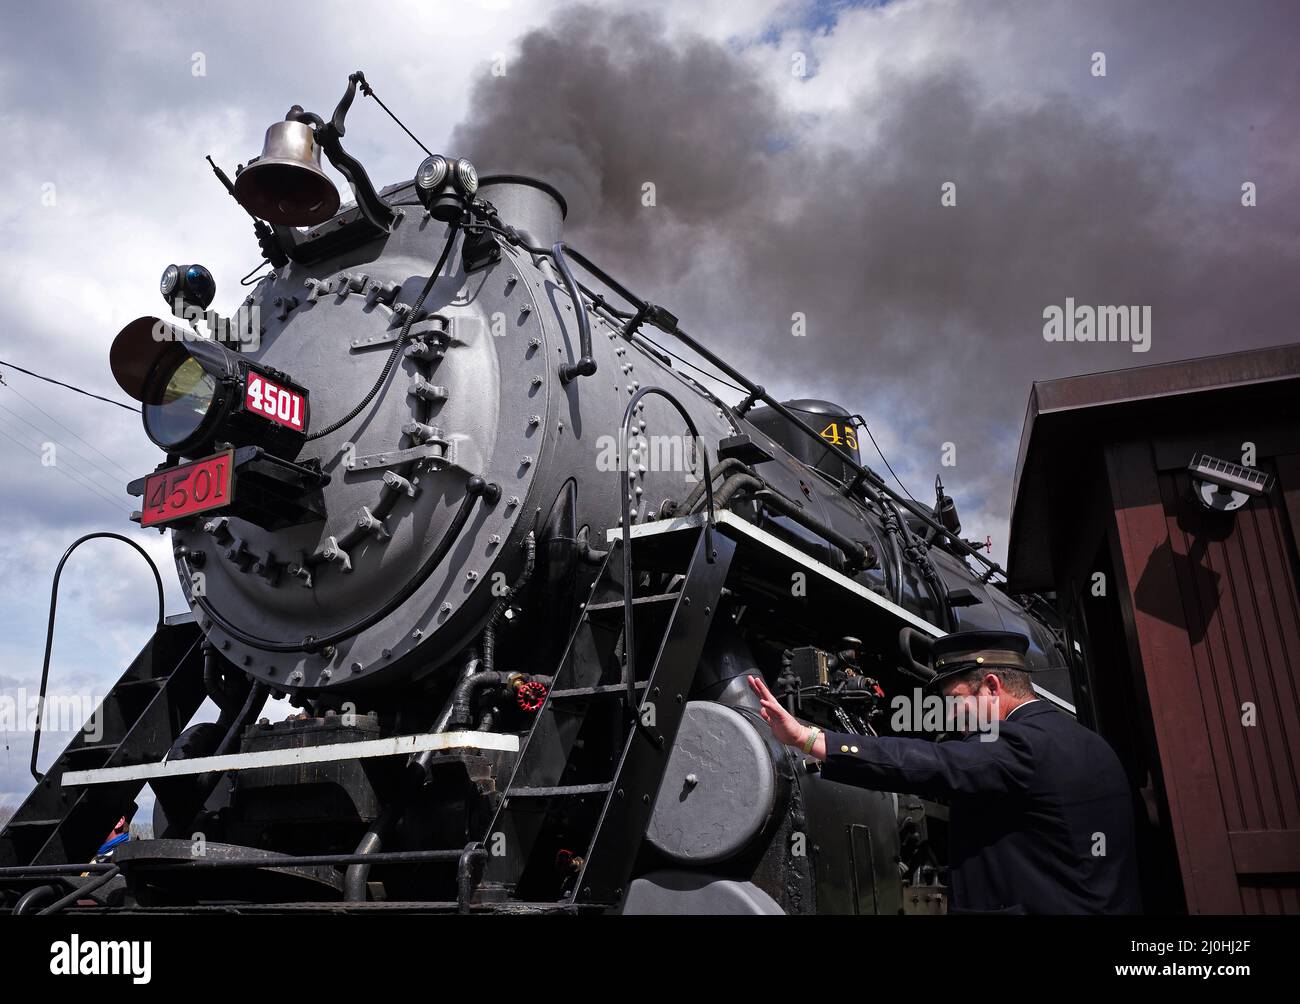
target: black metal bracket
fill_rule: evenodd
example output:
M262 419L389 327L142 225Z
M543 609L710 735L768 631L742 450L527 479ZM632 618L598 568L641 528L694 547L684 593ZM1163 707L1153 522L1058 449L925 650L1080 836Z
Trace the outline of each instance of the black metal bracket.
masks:
M354 190L358 207L369 222L385 231L390 230L397 217L397 213L380 198L361 163L343 150L340 140L345 134L345 117L355 97L357 85L368 88L363 73L357 71L349 75L347 89L337 105L329 122L325 123L318 114L306 112L298 105L292 106L286 116L286 120L306 123L314 127L317 141L332 163L350 182Z

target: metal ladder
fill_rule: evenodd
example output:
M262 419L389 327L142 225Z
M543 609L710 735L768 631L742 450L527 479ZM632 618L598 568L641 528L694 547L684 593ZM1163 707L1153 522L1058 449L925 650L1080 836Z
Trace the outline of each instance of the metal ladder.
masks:
M478 903L567 903L577 907L612 907L621 900L647 828L702 652L730 567L735 544L705 523L631 539L630 563L623 560L624 541L615 542L596 581L486 835L485 862L477 893ZM633 651L625 651L625 603L629 591L644 572L670 580L671 591L631 597ZM632 580L625 581L624 567L632 568Z
M203 679L202 634L192 619L183 622L162 624L95 710L103 734L92 740L84 729L79 730L39 781L26 800L0 832L0 868L13 868L89 861L118 820L129 813L144 781L135 781L71 788L61 786L65 771L121 766L160 759L196 712L206 695Z

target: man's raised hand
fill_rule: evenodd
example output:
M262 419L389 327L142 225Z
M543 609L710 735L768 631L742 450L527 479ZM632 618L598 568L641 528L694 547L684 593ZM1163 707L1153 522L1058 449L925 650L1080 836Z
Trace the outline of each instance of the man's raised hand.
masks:
M780 704L760 677L749 675L748 681L752 689L760 700L761 706L760 712L764 720L768 722L777 740L786 745L798 745L806 738L808 730Z

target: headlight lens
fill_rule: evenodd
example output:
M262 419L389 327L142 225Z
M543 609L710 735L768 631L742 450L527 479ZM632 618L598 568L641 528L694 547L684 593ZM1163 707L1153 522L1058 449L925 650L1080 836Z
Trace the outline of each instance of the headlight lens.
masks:
M478 188L478 176L475 168L469 160L463 158L457 161L457 175L459 186L467 196L472 196Z
M160 365L144 402L143 417L146 430L155 443L165 448L181 444L198 430L212 405L216 387L215 379L192 356L177 353L176 360Z
M247 358L175 321L146 315L127 324L114 339L110 352L110 364L121 389L142 404L143 427L151 440L169 454L192 458L223 444L237 447L253 445L282 460L294 461L305 442L310 416L309 391L284 373Z
M424 160L417 171L416 180L417 187L427 192L435 190L443 184L447 176L448 168L446 159L439 155L432 155Z
M169 299L176 290L181 274L179 266L175 264L171 264L165 270L160 279L160 292L165 299Z

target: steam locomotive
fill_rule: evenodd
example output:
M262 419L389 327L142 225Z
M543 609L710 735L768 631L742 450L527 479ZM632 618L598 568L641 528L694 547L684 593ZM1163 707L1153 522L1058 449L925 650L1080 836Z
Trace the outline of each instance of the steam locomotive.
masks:
M939 486L933 507L897 495L859 458L856 416L827 400L778 401L564 241L565 198L546 181L507 173L479 176L469 160L430 155L412 181L377 190L340 144L345 113L364 77L356 73L330 122L296 107L268 131L264 152L225 184L250 215L269 268L231 319L210 311L216 285L201 265L169 266L160 285L170 311L128 323L113 343L109 365L166 460L130 486L142 525L168 532L191 615L166 620L102 705L105 738L76 737L44 774L0 836L0 897L14 912L296 907L657 913L943 913L946 807L931 801L833 785L772 739L745 678L755 672L804 720L859 734L907 731L890 720L889 700L925 678L911 642L959 628L1016 629L1031 639L1028 661L1045 696L1068 694L1069 659L1047 605L999 589L996 567L962 538L954 501ZM675 337L747 390L743 401L724 403L660 342ZM152 836L95 856L105 833L131 816L143 784L156 794ZM351 182L357 201L345 207L319 165L322 149ZM285 697L301 712L279 723L261 716L270 697ZM190 723L205 698L220 709L216 722Z

